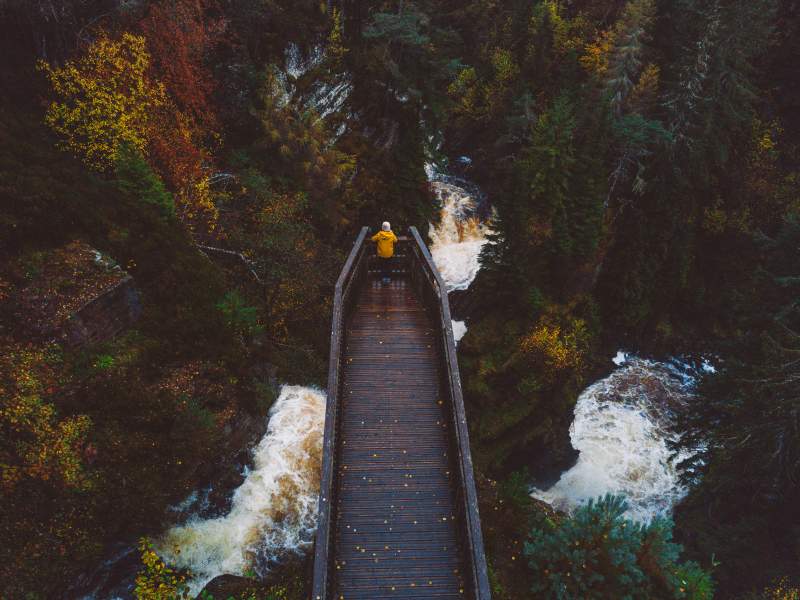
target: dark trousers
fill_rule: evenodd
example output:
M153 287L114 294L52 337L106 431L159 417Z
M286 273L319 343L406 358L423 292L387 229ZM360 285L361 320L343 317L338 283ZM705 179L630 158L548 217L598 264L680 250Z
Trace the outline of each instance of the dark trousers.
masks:
M381 278L390 278L393 264L393 260L391 257L389 258L378 257L378 261L380 273Z

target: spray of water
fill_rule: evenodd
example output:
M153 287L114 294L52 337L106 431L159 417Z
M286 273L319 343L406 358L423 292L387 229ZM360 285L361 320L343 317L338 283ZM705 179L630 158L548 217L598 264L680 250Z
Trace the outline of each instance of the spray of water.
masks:
M267 433L253 452L253 468L246 475L245 481L234 493L231 510L226 516L210 519L190 519L187 523L170 529L156 544L156 549L166 562L192 571L191 592L196 595L212 578L222 574L243 574L250 568L262 573L268 569L270 564L288 552L301 551L311 543L316 524L326 397L318 390L297 386L284 386L271 411Z
M694 380L692 376L670 364L645 360L619 353L613 362L621 366L610 375L587 388L578 398L570 434L572 445L581 453L574 467L563 473L559 481L547 491L534 489L532 495L562 510L570 511L591 499L609 493L625 495L629 503L628 517L641 521L650 521L654 516L667 513L687 492L679 480L677 465L686 456L673 456L667 444L676 435L673 429L674 414L693 398Z
M482 221L478 214L478 201L475 197L475 193L453 182L437 176L433 170L428 170L432 186L441 205L441 218L438 226L431 226L429 234L432 241L431 254L446 284L448 291L467 289L477 275L480 268L479 258L482 249L487 242L487 235L490 231L489 225Z
M467 331L467 327L465 321L460 321L452 320L452 329L455 343L457 344L463 338Z

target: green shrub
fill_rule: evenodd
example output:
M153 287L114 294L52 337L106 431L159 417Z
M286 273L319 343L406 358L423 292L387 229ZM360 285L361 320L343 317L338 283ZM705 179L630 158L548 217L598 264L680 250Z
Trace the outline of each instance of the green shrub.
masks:
M233 290L226 293L223 299L216 305L223 315L226 323L232 331L241 336L248 336L256 334L264 329L258 322L258 313L256 308L247 305L241 295L237 291Z

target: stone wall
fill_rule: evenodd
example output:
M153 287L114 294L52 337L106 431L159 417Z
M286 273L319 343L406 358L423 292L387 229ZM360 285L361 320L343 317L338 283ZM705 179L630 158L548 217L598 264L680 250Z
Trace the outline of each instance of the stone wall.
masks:
M134 281L130 274L126 276L112 287L88 302L72 314L67 320L64 327L63 338L66 344L71 347L83 346L102 342L110 339L137 321L141 315L142 310L139 291L135 287Z

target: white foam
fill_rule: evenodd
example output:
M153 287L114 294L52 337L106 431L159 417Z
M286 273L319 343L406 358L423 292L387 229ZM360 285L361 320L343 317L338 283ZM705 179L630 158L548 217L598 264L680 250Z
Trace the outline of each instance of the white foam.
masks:
M312 48L311 54L307 59L303 56L299 46L295 43L291 43L284 49L285 65L285 72L294 79L298 79L320 64L324 58L324 49L321 45L317 45Z
M467 289L477 275L480 268L480 254L487 241L487 236L490 232L490 227L477 216L477 202L470 192L457 185L441 181L433 181L432 186L442 206L440 223L436 226L431 225L429 234L432 241L431 255L445 282L448 291ZM432 168L429 175L435 172Z
M620 350L616 354L614 358L612 358L612 362L618 366L623 365L627 360L627 355L624 351Z
M271 409L267 433L253 452L253 467L242 484L234 493L231 510L227 515L212 519L195 519L169 530L155 544L157 552L167 563L192 571L191 592L194 596L213 578L222 574L242 575L250 568L263 572L271 561L288 552L299 551L310 545L316 528L318 495L325 411L325 395L315 389L297 386L283 386L280 395Z
M715 366L711 363L709 359L703 356L701 363L701 368L705 373L712 374L716 374L717 370Z
M577 400L574 420L570 430L571 444L581 453L574 467L563 473L557 484L545 491L534 489L532 495L562 510L570 511L592 499L609 493L625 495L629 503L628 517L641 521L650 521L654 516L667 513L687 492L680 482L677 464L687 456L673 457L667 443L675 435L671 428L674 413L693 397L693 388L668 365L640 359L632 356L624 356L624 366L586 389Z
M454 340L457 345L467 332L465 321L460 321L452 320L452 328Z

